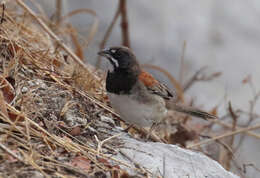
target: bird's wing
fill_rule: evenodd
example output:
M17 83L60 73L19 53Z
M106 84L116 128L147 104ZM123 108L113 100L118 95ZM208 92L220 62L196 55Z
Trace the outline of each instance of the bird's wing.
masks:
M168 100L171 99L175 100L176 94L172 93L167 87L167 86L163 84L158 81L150 74L144 71L143 70L139 76L139 79L144 85L150 93L158 95Z
M179 104L176 103L176 94L173 93L169 91L169 90L166 86L159 82L150 74L146 72L141 72L140 76L139 74L139 79L144 85L150 93L158 95L162 97L166 100L166 107L171 110L184 113L197 117L205 119L217 119L217 116L215 116L206 112L193 107L183 106Z

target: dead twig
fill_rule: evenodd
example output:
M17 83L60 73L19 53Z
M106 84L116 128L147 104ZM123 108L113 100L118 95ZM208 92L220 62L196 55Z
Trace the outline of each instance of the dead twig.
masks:
M55 18L57 24L59 24L61 19L62 13L62 0L56 0L56 9L55 16L56 20Z
M101 141L100 141L96 135L94 135L95 138L98 144L97 155L98 157L99 155L99 154L101 151L103 144L109 141L110 140L120 136L122 133L121 133L114 135Z
M195 82L202 81L210 81L220 76L221 74L221 72L216 72L209 75L202 74L205 70L208 67L204 66L195 73L185 85L184 83L183 90L184 92L190 88Z
M98 17L95 11L91 9L83 8L79 8L81 9L78 9L71 11L65 15L61 17L60 21L59 22L60 24L64 22L64 21L70 17L71 17L77 14L83 13L90 14L92 17L93 15L94 20L90 28L90 32L88 34L86 39L83 39L83 41L84 41L82 46L80 47L83 48L87 48L89 44L93 39L98 29L99 21ZM76 33L78 31L74 28L73 28Z
M186 45L186 41L184 41L182 49L181 61L180 65L179 80L180 84L182 85L183 84L184 70L184 61L185 57Z
M63 43L62 42L54 33L55 32L52 32L48 26L38 17L37 16L26 4L24 4L22 0L16 0L16 2L34 18L39 24L57 43L58 44L63 48L61 49L64 49L75 61L76 62L84 68L87 69L85 64L72 52L72 50Z
M128 25L127 12L127 7L126 0L120 0L120 4L119 5L121 13L121 22L122 38L122 45L130 48L130 44L129 31Z
M233 157L234 157L234 153L233 152L232 147L231 147L222 141L220 140L216 140L216 142L223 146L227 151L228 149L228 151L232 156ZM200 134L201 137L205 138L212 139L213 137L205 135Z
M248 127L254 120L255 118L253 112L254 114L254 111L256 103L258 100L260 96L260 91L258 92L256 92L255 86L253 84L251 78L251 76L249 76L247 82L245 83L248 83L251 89L253 96L253 97L252 101L249 101L249 106L250 104L249 111L249 118L247 122L244 126L244 127ZM238 143L235 149L234 148L235 152L236 152L242 143L245 138L245 135L242 135L240 138Z
M1 2L2 8L2 13L0 21L0 25L1 24L6 21L5 16L5 1L3 1Z
M232 126L232 131L234 132L236 129L238 116L235 114L232 107L231 102L229 102L228 105L228 109L231 115L233 121ZM231 152L229 152L227 153L227 157L226 161L227 160L225 168L228 170L230 170L232 157L233 157L233 152L231 155ZM233 148L234 140L234 139L235 138L233 134L229 143L229 145L232 149Z
M207 144L213 141L227 137L238 134L243 133L247 131L259 129L260 128L260 124L257 125L245 128L240 129L235 131L226 133L218 136L216 136L210 139L203 141L200 142L192 145L187 146L187 148L192 148L205 144Z
M254 114L253 114L256 103L260 95L260 91L254 96L253 101L250 102L249 118L248 122L244 125L249 126L253 121L256 117L254 117ZM244 138L241 138L239 142L237 147L239 147L239 146L242 142Z
M120 0L118 6L118 7L114 16L111 23L110 24L105 34L103 39L100 44L100 49L102 49L106 46L105 45L109 38L115 24L119 16L121 15L122 18L121 21L122 41L122 45L130 48L130 44L129 31L128 24L127 13L126 0ZM99 68L101 63L101 58L102 57L98 56L96 64L96 68Z
M217 120L209 120L207 121L212 122L222 126L226 128L232 129L232 125L231 125L220 120L216 119ZM244 132L249 136L250 136L254 137L258 139L260 139L260 135L257 134L253 132L247 131L248 132ZM240 127L236 126L236 129L243 129ZM229 115L224 116L226 117L230 116L230 113L227 114ZM234 111L232 112L236 113L238 112ZM256 114L255 117L258 117ZM223 118L223 117L221 118L222 120Z
M26 164L27 163L23 160L25 159L23 159L19 156L17 155L11 150L1 143L1 140L0 142L0 148L1 148L7 152L9 154L21 162Z

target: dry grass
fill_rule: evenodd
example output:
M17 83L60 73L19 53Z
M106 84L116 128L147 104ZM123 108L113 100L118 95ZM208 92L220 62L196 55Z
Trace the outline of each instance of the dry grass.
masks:
M71 35L63 32L71 32L63 28L70 27L63 24L62 28L59 32L59 26L55 26L56 34L20 0L5 4L4 20L0 28L0 39L1 43L0 50L1 55L0 66L1 81L0 100L0 148L1 176L5 177L12 176L20 176L33 177L38 175L49 177L79 177L105 175L110 172L114 175L127 174L120 169L119 165L130 166L111 157L114 153L113 149L109 146L114 137L109 131L110 127L99 119L101 115L111 117L116 114L106 105L107 100L103 87L103 82L91 66L86 65L60 40L65 36ZM95 23L88 40L92 38L97 25ZM25 11L17 11L21 6ZM133 168L138 172L144 171Z

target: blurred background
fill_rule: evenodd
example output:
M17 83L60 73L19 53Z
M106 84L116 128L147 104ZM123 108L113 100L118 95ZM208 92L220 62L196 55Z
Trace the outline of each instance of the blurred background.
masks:
M228 112L228 102L231 102L233 109L238 110L247 111L254 115L254 119L245 114L237 114L238 118L238 126L242 127L247 125L251 126L259 123L260 105L258 99L260 88L260 58L260 2L256 0L247 1L241 0L232 1L216 0L209 1L203 0L192 1L190 0L166 0L162 1L154 0L131 0L126 3L130 44L136 55L142 64L152 64L161 67L167 71L182 84L187 83L191 77L203 67L207 66L200 74L201 77L212 74L221 73L212 79L199 81L192 85L185 93L185 101L192 101L203 108L208 111L216 107L219 118L223 116ZM75 9L85 8L93 10L96 14L98 21L98 27L94 37L90 42L87 48L84 49L85 61L94 65L97 63L97 54L105 34L115 15L118 8L119 1L105 0L76 0L72 1L66 0L62 0L62 14L64 15ZM256 178L260 177L260 146L259 138L246 136L242 143L234 154L231 170L242 177L247 177ZM95 19L92 14L84 14L82 13L67 19L78 31L82 39L87 37L90 32ZM122 45L121 17L119 16L105 46ZM36 0L30 5L35 8L34 2L39 3L48 16L53 18L56 8L56 2L52 0ZM155 70L149 69L153 74L170 87L174 88L172 84L165 75ZM101 60L101 69L106 69L109 65ZM235 137L234 145L239 144L240 137ZM260 131L254 130L255 134Z

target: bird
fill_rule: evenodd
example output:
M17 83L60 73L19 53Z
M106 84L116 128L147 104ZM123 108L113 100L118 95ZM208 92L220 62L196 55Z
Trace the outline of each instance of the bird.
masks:
M140 128L145 127L151 128L155 125L160 124L167 115L170 110L171 110L206 119L217 119L217 117L204 111L191 107L181 105L176 102L176 96L175 92L169 90L167 86L157 80L149 73L142 69L134 53L130 48L123 46L111 46L113 47L106 48L98 52L99 55L107 59L113 68L107 71L106 82L106 89L111 106L119 113L122 119L131 125L134 125Z

